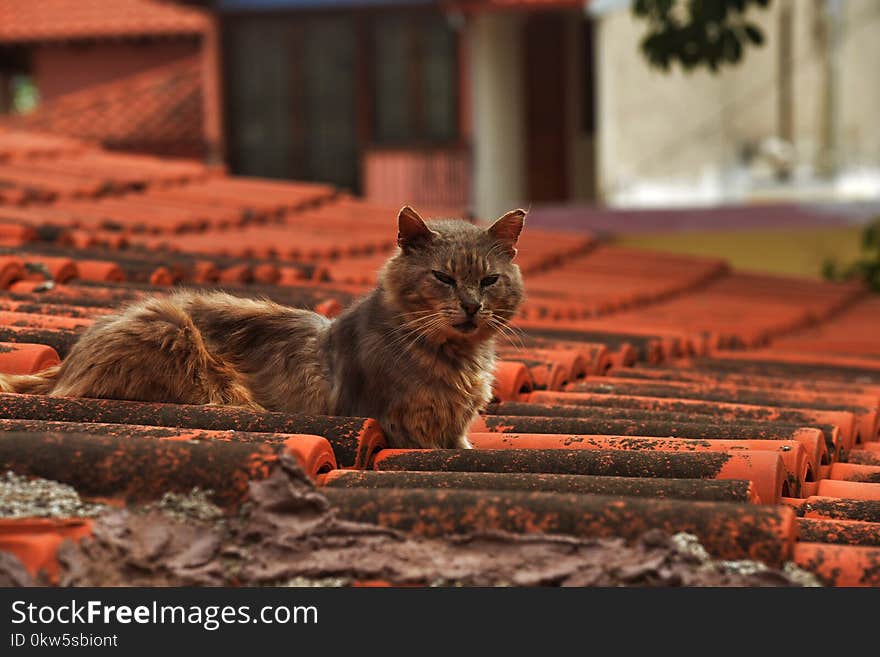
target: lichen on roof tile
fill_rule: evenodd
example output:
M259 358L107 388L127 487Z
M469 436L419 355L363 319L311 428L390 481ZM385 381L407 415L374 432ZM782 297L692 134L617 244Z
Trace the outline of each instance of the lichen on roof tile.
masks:
M284 415L222 408L0 393L0 469L13 471L16 489L25 477L48 477L84 499L103 498L126 507L96 517L21 494L17 502L38 505L8 528L17 562L0 560L0 580L72 584L228 584L212 565L223 541L241 547L227 531L262 532L239 573L247 583L269 585L307 581L364 584L778 584L805 583L876 586L880 545L880 381L879 302L856 286L733 271L719 260L642 252L601 243L588 233L525 233L520 256L530 300L519 318L517 343L499 345L494 400L470 427L474 451L389 451L375 419ZM32 373L63 358L85 326L128 303L183 286L268 298L333 316L374 284L376 272L394 248L394 209L347 196L326 185L228 176L191 161L105 151L94 143L0 128L0 373ZM279 544L278 532L295 532L315 546L342 526L357 548L330 564L319 551L291 553ZM145 559L140 541L149 522L169 533L168 552ZM708 570L682 540L668 537L682 531L697 535L715 564ZM135 577L102 557L109 548L146 564ZM428 552L437 557L416 573L398 560ZM202 564L198 571L164 568L165 560ZM181 514L202 505L212 512L181 522ZM113 544L114 528L125 526L131 540ZM369 566L359 550L373 551Z

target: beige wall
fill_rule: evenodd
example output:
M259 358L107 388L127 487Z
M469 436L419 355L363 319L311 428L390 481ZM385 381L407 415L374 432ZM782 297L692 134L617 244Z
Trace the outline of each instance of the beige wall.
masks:
M524 79L522 56L523 50L523 13L480 13L468 21L466 28L467 46L470 50L473 129L473 194L475 210L479 217L494 217L513 206L530 204L527 194L527 178ZM570 201L589 201L595 197L594 135L584 133L581 125L583 65L580 23L584 18L582 11L570 11L566 36L569 65L565 71L547 73L565 75L568 94L565 108L568 188Z
M473 140L473 164L474 203L476 216L487 219L501 215L505 210L523 204L525 187L523 78L521 61L522 45L521 17L513 13L488 13L477 16L467 24L466 33L470 50L474 131Z
M704 71L685 73L677 66L667 75L650 68L637 48L644 29L625 8L597 17L597 89L599 108L599 183L601 195L610 201L635 184L651 183L697 186L710 180L722 189L732 189L743 182L733 174L742 161L742 151L777 134L778 13L783 0L776 1L768 11L752 11L752 19L763 28L767 40L763 48L749 49L743 62L714 76ZM838 112L839 160L844 166L880 164L880 80L876 71L880 58L880 3L875 0L843 0L837 103ZM794 143L797 165L802 174L808 174L818 156L823 69L815 34L816 4L811 0L791 0L794 11Z
M840 94L841 98L840 117L841 121L840 130L841 151L844 163L856 166L880 166L880 70L880 3L875 0L847 0L845 6L843 37L840 53Z
M566 35L570 64L567 71L567 97L568 105L566 113L568 154L568 185L569 195L572 202L594 200L596 191L596 174L594 161L595 135L584 133L582 123L584 95L583 88L586 62L584 62L581 23L585 18L582 12L571 12Z

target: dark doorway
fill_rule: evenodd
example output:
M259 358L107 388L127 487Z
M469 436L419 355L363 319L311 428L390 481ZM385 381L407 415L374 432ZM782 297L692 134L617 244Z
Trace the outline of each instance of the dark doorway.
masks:
M297 131L302 141L297 145L306 169L301 175L310 180L326 181L353 192L358 191L358 155L356 129L356 82L357 42L354 20L347 17L320 17L306 22L299 42L302 47L299 58L291 62L292 66L300 65L301 94L294 94L294 105L300 104L295 113L303 119L295 125L306 128Z
M566 88L567 67L566 36L566 16L562 14L532 14L526 20L525 31L526 158L529 200L536 202L552 202L565 200L568 196L567 172L568 168L568 155L566 145L566 109L567 105Z

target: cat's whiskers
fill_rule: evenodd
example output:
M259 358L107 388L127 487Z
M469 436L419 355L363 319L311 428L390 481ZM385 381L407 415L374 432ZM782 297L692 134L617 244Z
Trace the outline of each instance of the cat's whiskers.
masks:
M433 309L428 309L424 310L408 311L394 315L395 319L406 318L412 316L424 316L424 315L436 313L437 311Z
M415 334L400 350L396 355L391 366L396 366L407 354L411 353L411 350L420 339L427 338L432 334L436 332L436 329L443 325L446 319L446 313L441 311L436 315L443 315L438 317L433 316L417 329L413 330L409 335Z
M515 344L511 336L505 331L503 326L497 320L493 318L489 318L487 321L487 325L499 336L504 340L508 342L513 346L518 348L518 345Z
M524 331L515 327L510 326L509 324L503 323L501 329L511 345L518 349L522 349L526 347L523 339Z
M487 322L500 336L511 344L514 348L521 349L525 346L520 334L522 334L523 330L510 326L493 315L487 318Z
M414 317L398 323L385 333L387 335L391 335L399 331L405 331L409 332L412 329L418 328L420 325L436 316L442 314L442 312L432 310L430 311L424 311L426 314L422 316ZM395 316L395 319L404 317L406 314L402 314ZM422 311L413 311L416 312L424 312Z
M486 254L485 258L489 259L493 255L500 249L504 248L502 244L495 242L490 248Z
M505 328L518 335L523 336L525 335L525 331L517 326L510 324L510 320L506 319L499 319L498 317L494 317L495 320L500 322Z
M426 327L434 321L446 317L445 311L437 311L431 310L425 317L418 317L402 323L394 327L383 336L387 338L399 333L388 345L389 348L397 347L415 333L423 333ZM418 313L423 311L414 311Z
M418 339L427 335L429 331L432 332L447 318L447 312L443 310L439 311L431 310L423 317L419 317L412 319L397 326L387 333L385 337L400 333L388 345L388 349L394 349L398 347L408 340L410 341L403 350L395 357L395 362L418 341Z

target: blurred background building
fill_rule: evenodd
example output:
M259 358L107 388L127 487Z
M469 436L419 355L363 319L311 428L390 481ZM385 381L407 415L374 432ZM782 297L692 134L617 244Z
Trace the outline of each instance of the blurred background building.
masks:
M880 155L880 84L871 84L873 62L880 61L880 41L876 37L880 7L873 1L775 3L753 17L766 34L766 46L750 53L740 65L719 72L663 73L651 68L636 46L645 27L635 21L627 2L479 1L402 3L394 8L329 9L339 3L268 0L222 0L215 5L224 15L229 151L231 165L243 172L333 181L381 200L407 198L449 206L469 205L480 215L492 215L515 203L551 204L601 201L614 205L669 204L810 196L830 199L877 192Z
M200 158L206 156L202 123L202 74L199 57L210 20L200 12L173 4L135 0L91 0L75 3L59 0L0 0L0 112L17 114L15 123L32 129L95 140L111 148Z
M114 148L220 157L237 173L330 182L379 200L407 199L489 215L513 204L606 203L612 205L642 205L804 197L831 199L875 196L880 180L880 89L872 70L880 57L880 6L872 0L777 1L750 17L766 33L766 45L749 53L741 64L714 73L653 69L636 46L644 30L624 0L569 1L565 0L222 0L202 3L214 12L152 0L90 0L73 12L63 0L0 0L0 109L36 112L25 121L29 126L99 139ZM210 53L224 83L211 90L225 115L217 144L208 146L201 94L205 37L218 24L223 52Z
M512 2L357 2L223 0L214 5L223 17L228 150L231 167L244 173L328 180L377 200L395 202L402 198L435 206L469 208L486 217L514 204L589 201L596 198L593 25L580 2L532 0Z
M749 9L748 19L764 33L763 46L750 48L738 64L715 71L652 68L639 46L647 28L627 0L211 0L180 2L153 0L0 0L0 110L11 115L0 122L96 140L111 148L201 158L238 174L328 182L377 202L415 204L490 217L516 204L532 207L539 223L602 229L605 220L594 208L676 208L725 204L798 204L803 225L861 221L875 213L880 196L880 87L873 68L880 59L880 6L875 0L772 0L766 9ZM711 217L678 214L687 225L710 225ZM764 227L776 225L771 211L763 216ZM741 213L731 222L750 225Z
M706 581L731 584L747 568L755 584L785 583L782 573L762 568L784 564L790 582L880 586L880 253L879 0L313 0L0 0L0 374L35 374L61 362L84 331L124 307L181 289L218 289L336 316L381 281L380 270L397 247L395 219L405 202L431 217L463 214L485 222L514 205L531 207L516 258L529 294L498 339L492 403L468 429L477 471L464 485L444 450L389 451L377 420L133 401L8 394L24 379L0 379L0 584L367 585L491 584L680 586ZM198 350L211 361L183 393L160 380L144 396L127 386L95 388L96 396L200 402L207 377L223 402L241 403L239 384L213 355L222 340L211 333ZM411 557L392 561L407 531L464 555L418 572ZM379 528L351 533L347 560L308 559L308 546L341 545L333 519L383 524L394 541L377 543ZM474 559L482 547L459 537L484 532L573 534L541 555L537 539L494 545L488 559ZM384 338L404 352L436 328L441 317L416 312ZM271 491L303 486L291 458L329 495L327 514ZM662 535L687 533L687 553L707 552L726 562L694 562L698 579L680 568L687 554L663 546ZM635 540L637 557L598 562L625 546ZM172 351L181 354L199 333L183 330ZM95 371L109 370L107 354L95 353ZM293 526L318 529L289 540ZM387 380L405 395L409 380Z
M765 33L765 45L750 51L739 64L714 74L704 71L684 74L676 68L665 74L656 72L632 47L644 29L625 8L626 2L593 3L594 9L604 8L597 18L597 98L599 153L597 179L602 198L616 204L683 203L803 198L830 199L876 198L880 189L880 123L873 119L880 111L880 85L872 71L880 55L880 4L871 0L775 0L766 11L752 11L751 18Z

